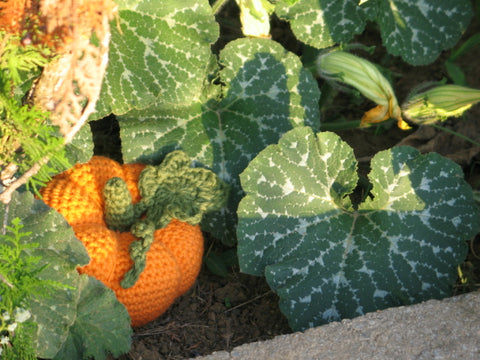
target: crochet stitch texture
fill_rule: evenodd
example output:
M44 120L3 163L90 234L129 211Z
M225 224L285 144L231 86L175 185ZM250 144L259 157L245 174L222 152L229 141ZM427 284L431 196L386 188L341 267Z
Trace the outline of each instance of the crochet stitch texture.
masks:
M203 253L203 236L199 224L203 213L220 208L225 203L226 187L210 170L190 167L190 161L184 152L176 151L169 154L160 166L147 166L140 164L129 164L121 165L113 160L96 155L86 164L77 164L71 169L54 177L41 192L44 202L62 214L86 247L91 259L89 264L78 268L79 272L94 276L115 292L119 301L125 305L130 315L132 326L141 326L153 320L165 312L175 299L189 289L194 283L200 270Z

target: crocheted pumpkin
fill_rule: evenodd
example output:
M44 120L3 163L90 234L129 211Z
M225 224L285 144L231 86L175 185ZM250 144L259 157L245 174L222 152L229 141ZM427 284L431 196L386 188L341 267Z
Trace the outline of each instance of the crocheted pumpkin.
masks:
M161 165L154 167L141 164L120 164L108 158L95 156L86 164L77 164L71 169L54 177L40 192L45 203L59 211L73 228L77 237L84 243L91 259L89 264L78 268L79 272L94 276L115 292L119 301L124 304L130 314L132 326L141 326L153 320L165 312L175 299L189 289L195 281L200 270L203 252L203 238L199 223L203 214L207 211L219 209L225 202L226 186L209 170L190 167L190 161L184 152L176 151L169 154Z

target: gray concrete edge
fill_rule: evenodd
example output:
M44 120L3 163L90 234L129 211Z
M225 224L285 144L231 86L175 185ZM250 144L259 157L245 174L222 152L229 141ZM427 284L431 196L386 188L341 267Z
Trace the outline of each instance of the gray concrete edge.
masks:
M277 360L288 359L302 360L319 359L323 360L356 359L360 360L447 359L480 360L480 291L440 300L431 300L419 304L388 309L368 314L353 319L336 322L292 334L278 336L271 340L241 345L230 352L216 352L207 356L197 357L198 360L266 360L273 359Z

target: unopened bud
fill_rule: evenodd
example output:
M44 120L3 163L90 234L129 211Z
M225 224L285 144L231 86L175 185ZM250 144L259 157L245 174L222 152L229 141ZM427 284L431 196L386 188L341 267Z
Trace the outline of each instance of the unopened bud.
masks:
M480 90L456 85L441 85L420 93L412 94L402 106L403 115L412 122L426 124L445 120L450 117L456 117L460 116L473 105L480 101Z
M351 86L356 89L364 96L378 104L378 106L365 113L361 126L365 126L371 123L377 123L392 118L398 119L400 128L403 122L399 105L392 88L389 82L378 69L375 65L367 60L344 51L331 51L320 56L317 61L317 68L321 76L328 80L339 81Z
M249 36L266 38L270 38L270 16L274 9L274 5L267 0L237 0L237 3L240 9L240 18L242 25L242 30L245 36Z

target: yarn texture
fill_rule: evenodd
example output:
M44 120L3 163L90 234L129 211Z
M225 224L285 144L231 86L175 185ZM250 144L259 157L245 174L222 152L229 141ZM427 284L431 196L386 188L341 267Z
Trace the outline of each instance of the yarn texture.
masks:
M224 206L228 187L210 170L191 167L191 161L183 151L174 151L166 156L161 165L149 166L141 164L120 164L106 157L94 156L89 162L76 165L71 169L54 177L40 192L45 203L61 213L86 247L91 259L90 264L77 268L79 272L94 276L115 292L119 301L124 304L130 314L132 326L141 326L153 320L165 312L175 299L189 289L196 280L201 266L203 254L203 236L199 224L205 212L217 210Z

